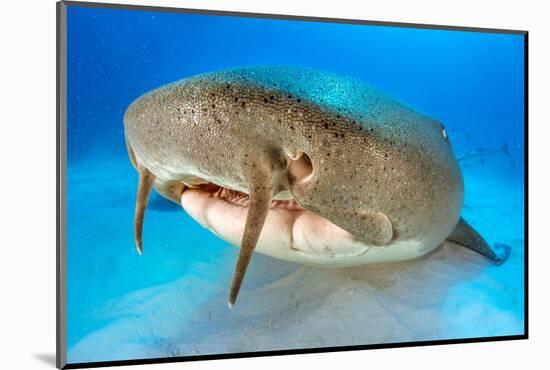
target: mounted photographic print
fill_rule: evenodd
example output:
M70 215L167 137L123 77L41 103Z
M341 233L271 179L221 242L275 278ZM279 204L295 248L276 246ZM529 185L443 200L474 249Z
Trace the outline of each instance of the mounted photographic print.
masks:
M436 344L527 338L526 297L526 228L527 32L423 25L61 1L58 5L58 368L68 368Z

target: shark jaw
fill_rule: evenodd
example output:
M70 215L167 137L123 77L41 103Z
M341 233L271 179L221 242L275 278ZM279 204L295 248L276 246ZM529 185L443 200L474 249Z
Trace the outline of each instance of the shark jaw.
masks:
M255 250L272 257L299 263L336 267L350 266L358 264L357 258L367 252L370 247L358 240L351 234L324 218L312 212L305 209L294 199L286 200L273 200L269 210ZM181 204L184 209L192 218L224 240L232 245L239 246L242 239L249 206L249 198L248 194L228 189L210 183L194 188L186 188L181 196Z

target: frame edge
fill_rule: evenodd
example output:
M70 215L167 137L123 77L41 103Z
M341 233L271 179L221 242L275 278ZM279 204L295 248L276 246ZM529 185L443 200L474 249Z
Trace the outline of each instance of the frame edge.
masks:
M66 313L66 238L64 232L66 228L66 183L65 179L66 169L66 107L67 47L67 6L65 2L60 1L56 3L56 229L56 336L56 367L62 370L67 364L67 354L66 331L67 322Z
M442 25L418 23L397 22L344 18L334 18L318 16L304 16L289 14L258 13L252 12L209 9L160 6L110 3L66 0L61 1L67 6L73 6L87 8L103 8L123 10L131 10L197 14L221 16L231 16L262 19L285 20L290 20L310 22L317 22L379 26L439 30L488 33L509 34L523 35L527 33L527 30L502 29L487 28L483 27Z
M528 269L529 263L528 244L528 188L529 158L528 141L529 127L528 116L529 109L528 90L528 38L529 30L496 29L477 27L469 27L366 20L247 12L154 6L61 0L56 3L56 43L57 47L56 80L56 119L57 123L56 148L56 223L57 233L56 280L57 287L56 334L56 368L63 369L87 368L184 362L286 355L323 353L380 349L478 343L529 339L529 319ZM524 223L525 227L524 292L524 334L518 335L451 339L338 347L323 347L312 349L299 349L204 355L90 362L86 363L67 363L66 321L66 238L64 233L66 229L66 178L67 142L66 138L67 118L67 10L69 6L92 8L100 7L113 9L201 14L224 16L232 16L316 22L323 22L440 30L521 35L524 40L524 113L525 189L524 193L525 201Z

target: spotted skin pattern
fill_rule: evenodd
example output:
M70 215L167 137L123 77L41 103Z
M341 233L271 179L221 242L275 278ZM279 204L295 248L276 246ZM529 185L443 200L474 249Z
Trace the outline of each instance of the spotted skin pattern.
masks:
M458 225L464 197L463 178L442 124L410 108L404 104L357 80L315 70L286 67L254 67L209 73L189 78L161 87L140 97L129 106L124 116L125 134L130 156L137 169L144 168L155 176L154 188L168 198L179 203L183 190L209 183L251 195L251 200L237 268L230 303L234 302L272 199L278 195L285 199L293 198L305 209L328 220L372 248L389 248L410 244L411 251L387 259L394 260L413 258L427 253L442 243ZM344 265L369 263L359 258Z

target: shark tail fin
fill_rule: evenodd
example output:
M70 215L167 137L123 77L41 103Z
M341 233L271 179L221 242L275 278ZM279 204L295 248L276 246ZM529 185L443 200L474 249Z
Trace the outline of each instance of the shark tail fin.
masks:
M497 265L502 265L510 257L511 248L506 245L497 243L494 247L489 246L488 244L475 229L473 229L462 217L455 229L447 239L449 241L461 245L478 253L484 256Z

